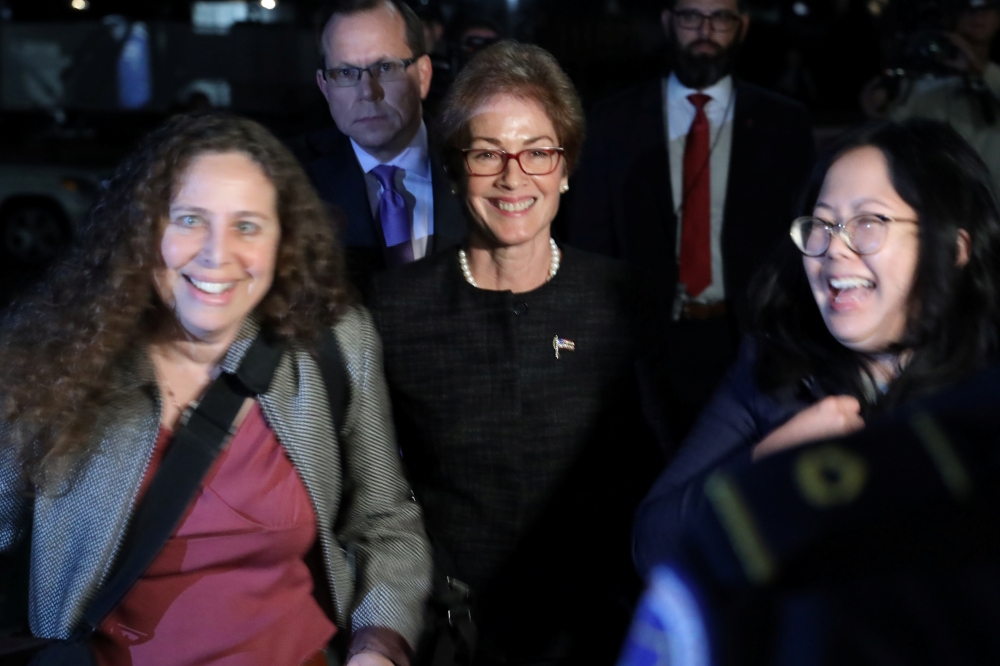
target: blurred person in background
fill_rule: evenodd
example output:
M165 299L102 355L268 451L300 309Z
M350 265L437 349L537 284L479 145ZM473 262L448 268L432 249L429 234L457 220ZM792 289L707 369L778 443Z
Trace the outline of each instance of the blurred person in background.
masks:
M613 663L639 584L630 563L629 532L635 507L663 456L662 402L656 389L657 359L663 347L652 306L626 264L556 244L549 233L583 141L584 118L576 90L555 59L539 47L504 41L480 51L459 74L444 105L440 125L448 169L463 200L471 231L467 245L376 277L369 301L384 343L387 375L400 444L417 499L424 508L441 589L471 589L471 613L481 636L473 664L573 665Z
M596 106L589 119L588 138L568 203L565 233L570 245L626 260L648 274L665 319L671 322L669 347L673 392L669 422L679 439L687 430L736 356L739 332L746 324L746 284L773 245L784 235L815 152L807 113L801 104L733 78L732 74L750 23L736 0L677 0L662 11L662 22L669 44L672 68L667 76L642 84Z
M439 108L452 82L457 74L474 55L488 46L502 39L502 33L496 25L487 19L459 15L449 25L445 33L444 54L437 57L432 56L434 68L434 75L429 93L425 101L425 116L433 122L439 117Z
M478 18L464 17L457 21L452 30L452 40L457 56L459 69L472 58L475 54L503 38L502 32L496 24L484 18Z
M422 22L424 29L425 46L428 54L433 61L435 57L447 56L447 44L445 40L446 25L443 12L438 4L421 4L413 9Z
M966 379L1000 359L1000 212L988 170L974 150L949 126L935 121L911 120L899 124L883 122L850 134L816 166L806 192L802 214L791 223L791 238L751 284L753 327L733 368L640 509L635 532L636 562L643 574L668 555L694 511L706 477L720 466L752 461L805 442L839 437L863 428L868 420L913 399L925 397Z
M431 144L423 118L422 101L427 95L432 81L432 65L426 51L423 23L402 0L336 0L322 11L320 42L324 63L316 75L317 84L327 101L336 127L302 137L296 150L321 198L345 212L348 226L339 233L346 250L348 273L361 292L374 273L410 262L461 243L466 236L466 224L442 168L432 159Z
M262 126L244 119L214 116L178 116L153 133L121 165L76 238L73 251L35 292L13 306L0 329L0 406L0 553L30 539L28 622L33 636L66 639L80 630L99 664L327 664L332 636L348 647L348 666L405 666L419 635L431 564L420 513L403 476L393 432L377 337L367 311L351 303L328 216L293 155ZM178 483L163 487L160 473L191 448L191 423L222 415L202 412L204 402L218 406L218 382L241 385L242 407L232 422L215 426L230 436L203 478L190 480L195 493L160 550L109 612L82 622L90 602L130 559ZM338 416L322 358L329 339L338 350L347 402ZM261 347L277 352L271 374L261 372Z
M946 36L952 45L947 63L951 75L934 77L913 82L913 89L889 103L883 114L895 120L910 118L925 118L946 122L956 129L979 153L990 169L995 183L1000 184L1000 66L989 58L1000 23L1000 3L996 0L956 0L957 12L953 28Z

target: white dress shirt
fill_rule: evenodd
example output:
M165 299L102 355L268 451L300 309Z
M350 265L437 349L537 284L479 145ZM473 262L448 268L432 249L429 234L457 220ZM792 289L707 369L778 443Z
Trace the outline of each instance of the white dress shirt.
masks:
M428 143L428 134L425 124L421 122L420 128L408 146L398 155L386 164L401 168L396 174L396 188L404 198L411 221L411 235L414 260L420 259L427 254L429 238L434 234L433 221L433 188ZM365 174L366 185L373 216L377 223L381 224L379 213L379 200L382 190L377 178L369 172L382 163L366 152L351 138L351 143L358 160Z
M677 222L676 248L678 261L681 249L683 198L683 165L686 140L696 112L694 105L687 99L689 95L700 92L711 97L704 108L710 127L710 202L712 283L700 294L688 300L700 303L713 303L725 299L721 241L730 159L735 99L732 77L727 76L704 90L695 90L682 85L674 73L662 81L664 118L667 139L671 184Z

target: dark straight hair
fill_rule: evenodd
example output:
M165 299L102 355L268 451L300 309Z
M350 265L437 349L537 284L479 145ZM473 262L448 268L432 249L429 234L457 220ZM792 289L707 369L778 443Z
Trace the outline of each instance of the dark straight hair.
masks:
M935 121L911 120L899 123L881 122L867 125L847 135L819 159L802 196L801 215L811 215L827 172L833 163L850 150L868 146L878 149L887 161L891 181L899 196L916 211L919 225L919 251L914 282L907 303L907 324L903 339L886 352L909 352L908 363L878 403L879 412L909 397L930 393L965 377L997 360L1000 325L1000 208L991 175L978 154L949 126ZM815 303L798 250L790 240L781 244L772 262L760 270L750 285L752 331L758 343L757 378L767 391L812 384L826 394L847 394L857 396L867 413L876 407L868 402L865 384L872 380L868 370L869 356L846 348L830 334ZM968 263L957 266L957 238L961 229L970 235Z

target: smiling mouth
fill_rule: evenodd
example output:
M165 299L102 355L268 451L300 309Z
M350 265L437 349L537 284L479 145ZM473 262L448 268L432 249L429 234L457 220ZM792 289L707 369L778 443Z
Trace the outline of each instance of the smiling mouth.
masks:
M197 280L189 276L184 276L187 281L200 291L209 294L218 295L230 290L235 286L235 282L209 282Z
M536 200L534 197L516 202L509 202L501 200L492 200L493 205L502 211L507 212L521 212L527 210L535 204Z
M858 277L844 277L842 278L832 278L828 279L828 287L835 303L841 303L859 296L869 290L873 290L876 286L875 282L869 279Z

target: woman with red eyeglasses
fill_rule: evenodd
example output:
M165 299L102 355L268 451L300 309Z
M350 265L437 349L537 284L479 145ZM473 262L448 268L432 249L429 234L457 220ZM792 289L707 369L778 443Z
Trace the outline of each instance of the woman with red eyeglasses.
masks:
M369 302L384 344L387 375L401 450L418 500L424 506L435 555L438 600L468 598L479 633L475 664L612 664L628 620L630 600L638 583L630 563L629 532L634 509L655 473L660 452L644 414L637 373L663 345L641 339L647 323L639 290L624 265L556 244L549 232L580 152L584 121L576 91L553 57L538 47L503 41L482 51L461 71L442 107L440 127L449 173L464 205L470 228L469 244L376 277ZM468 620L468 613L453 606L450 618ZM595 613L601 616L601 630L592 632Z

